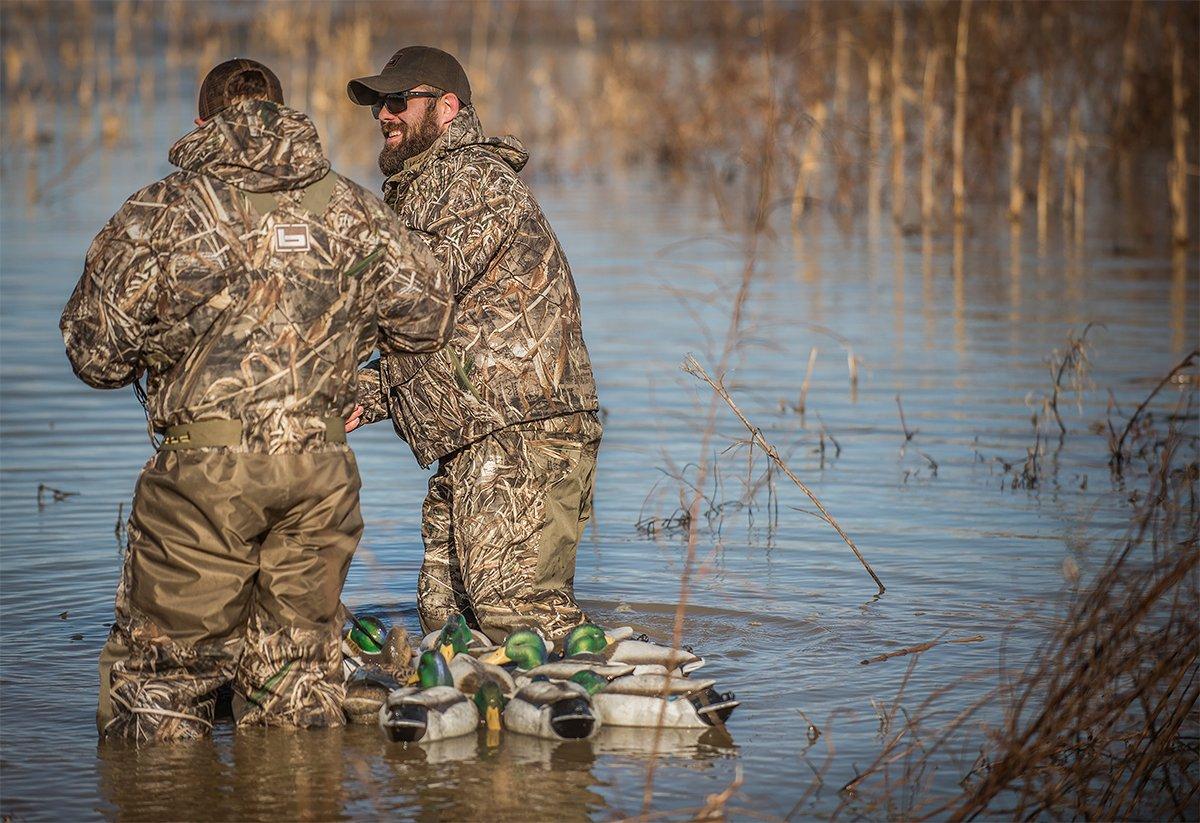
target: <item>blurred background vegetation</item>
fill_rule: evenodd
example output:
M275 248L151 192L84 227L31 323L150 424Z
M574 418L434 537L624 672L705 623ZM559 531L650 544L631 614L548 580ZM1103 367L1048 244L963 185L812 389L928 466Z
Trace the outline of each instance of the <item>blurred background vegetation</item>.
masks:
M152 108L191 96L207 68L234 55L252 56L276 68L291 104L314 115L335 164L371 175L379 138L364 112L348 103L344 90L348 78L377 71L396 47L414 43L436 44L460 56L468 71L486 130L519 135L534 152L533 175L603 175L625 172L705 175L734 221L757 211L731 194L747 179L746 196L787 212L796 224L815 208L839 215L888 214L906 231L944 228L982 206L1034 223L1041 238L1061 218L1065 236L1082 240L1088 192L1099 187L1140 216L1115 245L1194 242L1197 104L1200 99L1200 3L1134 2L587 2L248 2L225 4L151 0L48 2L6 2L3 7L4 135L6 154L59 140L78 150L90 139L111 144L144 124ZM36 199L46 175L69 174L74 155L68 149L61 168L25 174L27 196ZM52 108L79 127L55 129Z

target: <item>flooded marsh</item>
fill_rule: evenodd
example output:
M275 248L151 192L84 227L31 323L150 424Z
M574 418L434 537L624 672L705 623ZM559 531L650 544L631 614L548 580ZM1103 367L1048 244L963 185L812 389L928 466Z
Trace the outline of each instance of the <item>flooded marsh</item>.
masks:
M1111 4L1091 17L1071 4L448 4L200 4L5 3L0 308L0 809L15 819L382 819L605 820L632 817L770 819L1066 815L1117 809L1132 817L1182 810L1200 778L1195 752L1197 437L1198 275L1195 178L1197 113L1196 7L1185 4ZM92 391L73 378L56 325L91 239L130 192L168 172L167 146L191 127L198 75L241 52L275 66L292 103L311 112L336 169L376 190L377 124L345 99L345 79L378 69L400 38L458 48L472 78L485 131L519 135L533 154L525 176L554 227L574 271L604 419L593 524L580 547L575 591L596 621L690 644L709 661L704 671L743 701L724 735L606 729L591 743L554 743L512 734L401 746L369 726L296 733L217 726L213 740L140 748L95 740L96 659L109 628L133 481L152 451L134 394ZM417 629L414 591L421 558L420 507L428 479L385 423L350 436L362 474L365 533L343 595L347 604ZM1062 755L1072 727L1024 735L1049 694L1082 729L1111 708L1120 728L1165 728L1163 751L1145 749L1136 734L1085 763ZM1112 677L1089 690L1045 662L1083 663L1094 639L1117 638L1099 669ZM1071 793L1039 776L1064 762L1112 792ZM1145 704L1108 706L1132 682ZM1170 668L1144 667L1151 637ZM1143 604L1129 633L1113 628L1132 605ZM728 397L686 370L693 361ZM849 542L882 580L882 593Z

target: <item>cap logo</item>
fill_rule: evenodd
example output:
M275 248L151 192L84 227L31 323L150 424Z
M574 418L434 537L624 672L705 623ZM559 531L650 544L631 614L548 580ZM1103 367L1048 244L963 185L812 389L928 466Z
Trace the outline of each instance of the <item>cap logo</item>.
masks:
M275 243L277 251L305 252L310 250L310 238L308 228L305 224L292 224L288 225L277 225L275 231Z

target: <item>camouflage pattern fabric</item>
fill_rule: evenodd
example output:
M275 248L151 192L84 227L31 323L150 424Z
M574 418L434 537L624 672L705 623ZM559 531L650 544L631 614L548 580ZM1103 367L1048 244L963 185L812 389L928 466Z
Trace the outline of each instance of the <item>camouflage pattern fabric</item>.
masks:
M459 311L449 345L434 355L389 355L371 367L379 373L361 384L365 423L389 417L423 467L506 426L598 408L594 379L581 328L579 301L568 264L548 221L530 191L517 174L529 157L513 137L485 139L473 107L464 107L430 151L384 183L385 199L406 225L424 239L447 271Z
M155 429L214 417L244 421L242 451L288 453L345 447L324 442L325 417L346 417L353 410L358 366L378 347L384 353L433 352L443 347L453 314L449 285L436 262L375 196L330 171L312 122L302 113L264 101L246 101L229 108L173 145L169 158L181 169L131 196L90 246L82 278L63 313L61 326L71 364L79 378L98 388L124 387L145 372L149 416ZM313 203L304 188L323 184L329 195Z
M213 689L232 680L248 705L238 722L311 726L343 722L338 603L344 577L362 530L357 466L347 446L326 440L325 419L347 417L356 399L358 366L376 348L387 354L433 352L444 346L452 323L452 296L435 260L377 197L330 171L312 123L301 113L264 101L247 101L230 107L176 143L169 156L182 169L130 197L88 250L83 276L63 313L61 326L72 365L80 379L102 389L124 386L145 374L147 415L156 429L210 419L241 420L241 442L233 446L160 452L147 464L139 480L129 527L130 543L117 600L117 620L100 662L102 682L98 721L105 733L149 740L196 737L211 728Z
M602 429L593 413L579 413L501 429L442 461L430 484L423 524L426 552L418 584L418 601L421 624L427 632L443 625L454 610L469 614L493 640L500 641L515 628L533 626L555 640L587 618L574 599L573 582L577 547L591 513L595 466Z
M336 452L289 455L239 454L231 450L159 452L147 465L139 479L129 524L129 543L117 599L117 618L105 655L110 674L109 706L102 697L98 720L105 734L159 740L202 736L212 724L212 690L230 681L247 704L238 724L325 726L343 723L339 597L348 567L363 528L358 506L359 479L353 454Z

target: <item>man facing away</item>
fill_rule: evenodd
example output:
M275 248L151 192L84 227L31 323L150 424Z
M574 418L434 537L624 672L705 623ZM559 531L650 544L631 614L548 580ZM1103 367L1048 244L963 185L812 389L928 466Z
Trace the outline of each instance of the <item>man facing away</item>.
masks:
M573 595L576 549L590 514L597 452L602 432L592 369L582 336L578 297L564 253L536 200L517 174L529 157L514 137L484 139L465 72L454 57L435 48L416 46L398 50L379 75L351 80L347 90L354 103L371 107L385 139L379 158L385 200L428 245L447 270L459 311L449 344L435 355L386 355L360 378L360 411L346 428L389 417L423 467L438 462L423 509L424 560L418 583L418 606L423 629L434 630L454 611L463 611L496 641L515 627L533 625L555 639L585 618Z
M141 740L198 737L211 728L214 689L232 681L240 698L239 724L326 726L343 722L339 601L343 581L362 531L357 465L344 439L344 419L354 407L357 369L376 347L389 354L437 351L446 342L453 305L437 264L376 197L330 170L311 120L284 105L279 81L267 67L243 58L214 67L200 87L198 127L171 147L169 158L180 169L131 196L95 239L60 324L75 374L97 388L118 388L146 376L145 406L162 442L138 479L128 530L129 543L116 602L117 619L101 657L100 730Z

